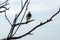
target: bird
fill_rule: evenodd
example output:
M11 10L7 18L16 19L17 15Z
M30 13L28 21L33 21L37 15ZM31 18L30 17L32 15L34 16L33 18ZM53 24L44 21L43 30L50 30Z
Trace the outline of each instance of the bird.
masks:
M29 11L27 15L26 16L26 22L28 22L32 16L31 12Z

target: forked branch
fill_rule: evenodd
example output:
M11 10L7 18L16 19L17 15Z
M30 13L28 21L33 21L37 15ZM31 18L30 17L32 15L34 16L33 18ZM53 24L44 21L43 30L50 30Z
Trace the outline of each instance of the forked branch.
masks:
M13 35L14 36L21 25L22 22L28 9L28 6L30 2L30 0L29 1L28 3L27 3L25 11L21 20L16 30ZM34 21L32 20L30 21L28 21L28 24L29 22ZM27 22L26 23L24 24L27 24ZM15 23L15 25L16 25L16 24Z

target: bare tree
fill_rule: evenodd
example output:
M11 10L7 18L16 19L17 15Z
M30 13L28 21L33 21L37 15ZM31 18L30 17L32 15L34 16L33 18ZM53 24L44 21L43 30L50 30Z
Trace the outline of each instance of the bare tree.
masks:
M7 37L8 38L1 39L3 40L7 40L18 39L24 37L29 34L31 34L31 32L32 32L39 27L40 27L45 24L53 20L53 19L60 11L60 7L59 10L57 12L44 22L40 22L40 24L36 25L36 26L26 33L20 36L16 37L14 37L14 36L19 28L20 26L21 28L21 25L30 23L31 22L35 20L29 20L25 22L22 22L25 16L26 12L29 12L27 13L32 12L27 10L29 9L28 6L31 0L26 0L24 4L23 5L23 1L21 0L21 9L19 13L15 15L15 17L12 24L12 22L9 22L11 21L7 18L6 11L7 10L10 8L4 7L8 5L8 3L6 3L10 0L6 0L6 1L0 4L0 6L1 4L0 9L3 8L6 10L0 11L0 13L4 12L6 20L8 21L11 26L10 32L9 33ZM18 24L17 22L18 17L19 19L20 13L21 15L24 9L25 8L26 8L24 12L23 16L20 22ZM18 26L15 32L14 31L14 30L16 26ZM14 33L13 34L13 32L14 32Z

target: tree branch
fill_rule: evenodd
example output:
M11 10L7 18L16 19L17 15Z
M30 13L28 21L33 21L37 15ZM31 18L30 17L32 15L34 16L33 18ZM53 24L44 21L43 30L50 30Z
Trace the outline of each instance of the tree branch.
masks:
M26 13L29 3L28 1L26 8L26 9L20 22L21 24ZM13 35L14 36L20 26L20 23ZM16 20L15 19L15 21L16 21ZM15 25L15 24L14 23L14 25Z
M22 22L27 10L28 10L28 6L30 2L30 0L27 4L26 9L20 22L21 23L22 23ZM14 36L19 28L21 24L19 24L19 25L13 35Z
M60 11L60 10L53 15L52 16L51 18L46 21L42 23L42 22L38 25L36 26L28 32L20 36L16 37L11 37L7 39L16 39L21 38L26 36L32 32L39 27L53 20L51 19L56 16Z
M17 20L20 15L22 12L25 6L28 1L29 0L26 0L23 7L17 16L14 20Z
M7 18L6 11L5 12L5 17L7 21L8 21L11 26L12 26L12 25L9 19Z
M23 8L21 10L15 19L14 19L12 27L13 29L11 29L9 33L10 33L10 36L9 37L12 37L12 33L13 33L15 27L15 23L14 23L18 18L23 10L28 1L28 0L25 1ZM9 40L9 39L6 39ZM8 37L7 38L8 38Z
M0 9L4 8L4 10L2 11L0 11L0 13L5 12L7 10L8 10L10 9L4 6L8 5L8 3L5 4L1 6L0 5Z
M5 12L5 10L1 11L0 12L0 13Z
M5 3L4 5L0 6L0 8L9 4L10 3Z
M30 23L31 22L35 20L29 20L28 22L18 23L14 25L16 26L26 24Z
M60 12L60 8L59 11L53 15L50 19L51 19L55 16Z
M23 7L23 1L21 0L21 10Z
M6 1L0 4L0 5L4 5L3 4L8 2L8 0L6 0Z
M19 23L15 24L15 26L26 24L30 23L31 22L35 20L31 20L27 22ZM16 33L19 27L18 27L12 36L14 36Z

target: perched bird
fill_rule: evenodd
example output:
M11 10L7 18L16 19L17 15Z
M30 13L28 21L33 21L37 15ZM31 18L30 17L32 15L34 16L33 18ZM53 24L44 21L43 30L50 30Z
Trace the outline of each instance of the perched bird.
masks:
M28 21L31 17L32 16L30 10L26 16L26 22L28 22Z

